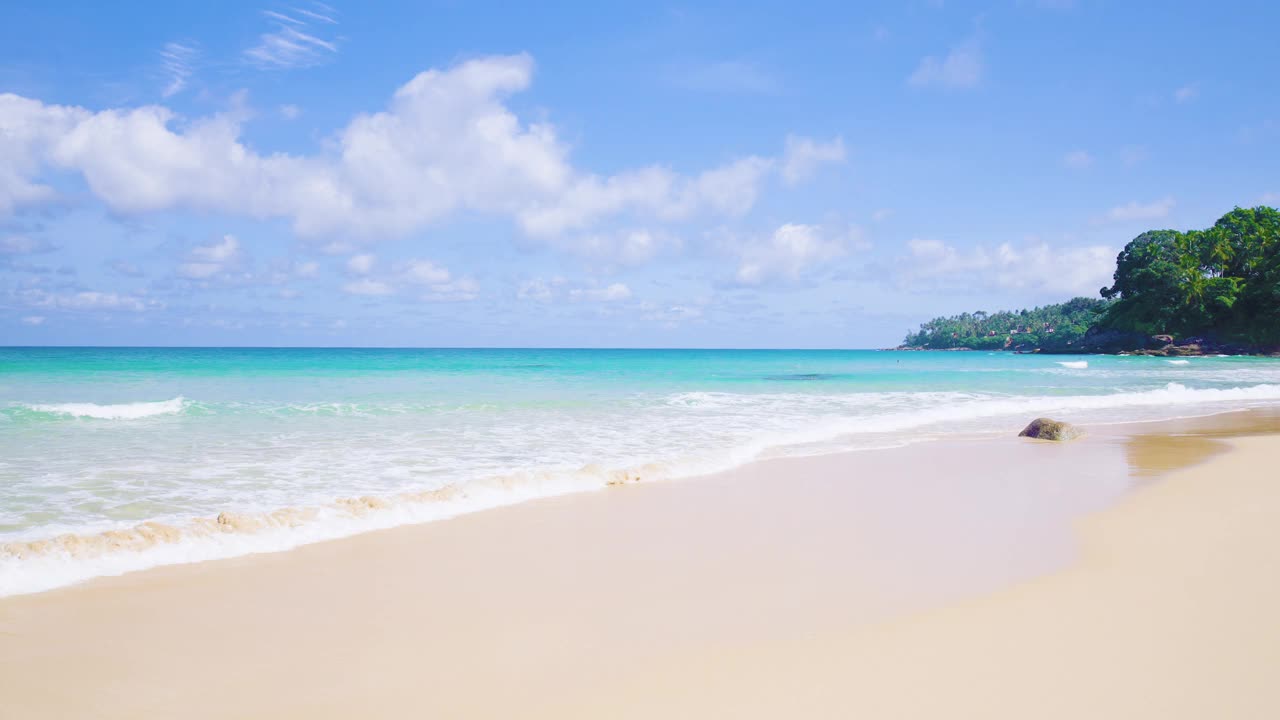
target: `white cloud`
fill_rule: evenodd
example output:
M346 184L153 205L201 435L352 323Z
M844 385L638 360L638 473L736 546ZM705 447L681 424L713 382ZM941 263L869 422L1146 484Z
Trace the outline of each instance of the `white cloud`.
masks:
M637 265L649 261L661 252L680 249L683 244L679 237L663 231L633 228L608 231L566 235L551 241L554 247L609 265Z
M735 277L737 282L744 285L758 285L772 279L797 280L806 271L816 265L833 259L853 249L860 249L865 246L858 228L850 228L841 233L835 233L820 226L788 223L779 227L765 241L748 243L740 249L740 261Z
M25 316L21 318L21 323L31 326L38 326L44 323L46 319L44 316L37 316L34 315L30 316Z
M1161 219L1167 216L1176 204L1174 198L1166 197L1159 200L1144 204L1133 201L1121 206L1114 207L1107 211L1103 219L1104 221L1118 223Z
M392 272L380 277L370 276L375 264L375 257L365 254L354 256L348 260L347 267L350 272L361 277L342 286L343 292L354 295L373 296L386 296L400 293L413 295L421 300L429 302L454 302L474 300L479 295L480 286L472 277L456 277L445 267L428 260L412 259L398 265Z
M1063 158L1063 163L1067 168L1079 170L1086 169L1092 166L1094 162L1094 158L1091 154L1084 150L1076 150L1067 153Z
M354 295L373 296L382 296L389 295L394 291L392 287L386 283L368 278L362 278L362 279L347 283L342 286L343 292Z
M52 293L39 289L34 289L21 292L22 299L31 306L63 310L123 310L137 312L163 307L160 303L135 296L118 294L113 292L85 291L70 293Z
M82 109L57 106L46 106L41 102L6 93L0 93L0 161L0 216L7 215L19 206L45 201L55 196L52 188L34 181L33 177L46 163L51 148L74 127L91 114Z
M349 272L359 275L366 275L370 273L376 261L376 257L371 254L358 254L349 258L346 263L346 267Z
M830 163L842 163L845 159L845 149L842 138L838 137L827 143L818 142L808 138L787 135L781 171L784 182L789 185L795 185L812 176L819 166Z
M1199 85L1195 83L1180 87L1174 91L1174 98L1176 102L1181 103L1189 102L1197 98L1199 93Z
M882 208L872 212L872 220L877 223L883 222L889 219L894 214L894 210L890 208Z
M162 69L167 77L166 87L162 91L162 96L166 98L173 96L186 88L188 81L194 70L194 64L200 53L199 48L196 44L189 42L168 42L160 52Z
M259 154L241 142L241 127L249 115L242 109L187 120L158 105L90 112L84 109L49 105L12 95L0 95L0 208L1 215L19 205L49 199L52 189L35 181L46 168L80 172L91 191L117 213L132 214L177 208L223 212L263 219L286 218L300 237L343 238L338 245L349 250L361 238L403 236L460 210L512 216L529 235L545 239L589 228L607 218L618 216L669 223L701 214L735 217L753 208L766 177L782 168L786 178L799 179L818 162L829 161L844 150L839 139L823 143L796 137L789 140L790 162L750 155L690 176L656 165L603 176L575 169L553 128L545 123L524 123L505 103L506 97L530 86L534 62L526 55L480 58L443 70L424 71L397 90L385 111L357 115L314 155Z
M475 280L469 277L455 278L448 269L428 260L415 259L406 263L400 274L400 278L407 284L425 287L425 292L419 298L425 301L436 302L469 301L478 297L479 285Z
M667 305L660 305L646 301L639 303L638 307L644 319L655 322L668 329L676 328L684 322L691 320L697 320L702 317L704 313L703 308L696 305L683 305L679 304Z
M541 278L536 278L521 282L517 288L517 297L522 300L531 300L544 303L553 300L559 287L566 283L563 278L556 277L549 280Z
M922 59L916 69L908 78L908 84L919 87L940 87L948 89L963 89L976 87L980 83L984 68L980 48L976 40L970 40L951 49L945 57L927 56Z
M408 263L404 272L405 278L410 281L426 285L434 285L450 282L451 274L447 269L427 260L413 260Z
M905 259L898 279L905 284L921 288L942 287L979 291L995 288L1021 290L1040 290L1072 295L1095 295L1098 288L1110 283L1116 254L1114 249L1104 246L1064 247L1033 240L1019 246L1007 242L992 249L981 245L965 251L941 241L929 239L913 239L908 242L909 255Z
M262 69L289 69L310 67L323 63L337 52L337 40L331 37L324 37L329 28L323 27L337 25L332 9L325 6L323 13L295 8L286 13L269 10L261 12L274 29L259 36L257 44L243 52L246 63ZM316 28L317 23L322 27Z
M463 277L443 283L431 285L426 293L420 296L423 301L432 302L462 302L474 300L479 296L480 285L471 277Z
M302 112L301 108L299 106L292 104L281 104L278 109L279 114L284 118L288 120L294 120L301 116Z
M13 235L0 238L0 255L23 255L34 254L52 251L54 247L46 241L19 235Z
M178 274L193 279L208 279L230 270L238 265L241 255L239 242L233 235L225 235L221 240L193 248L189 254L188 261L178 265Z
M1280 206L1280 192L1266 192L1258 199L1258 204L1269 206Z
M563 298L576 302L582 301L593 302L613 302L629 299L632 295L630 288L622 283L613 283L602 287L593 285L572 287L563 277L558 276L548 279L539 277L521 282L517 288L517 299L546 303Z
M632 294L628 286L622 283L613 283L607 286L599 288L574 288L568 293L571 300L584 300L598 302L611 302L629 299Z
M296 264L294 268L294 273L300 277L315 277L319 271L319 264L314 261L307 261Z

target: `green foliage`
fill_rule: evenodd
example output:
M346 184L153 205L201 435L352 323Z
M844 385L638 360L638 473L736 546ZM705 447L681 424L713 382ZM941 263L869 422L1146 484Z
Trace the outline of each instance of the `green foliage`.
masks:
M989 313L981 311L932 320L921 325L919 331L907 335L905 345L935 349L968 348L977 350L1034 349L1070 351L1111 305L1108 301L1080 297L1067 302L1026 310Z
M1266 206L1249 209L1235 208L1208 229L1184 232L1165 230L1144 233L1130 242L1118 256L1113 286L1101 290L1103 297L1117 299L1101 323L1105 328L1149 334L1164 333L1180 336L1203 335L1222 341L1255 345L1274 345L1280 342L1280 211Z
M1077 298L1066 303L1015 312L978 312L931 320L906 337L905 345L925 348L1038 349L1052 352L1078 350L1090 329L1113 331L1112 336L1169 334L1178 337L1202 336L1224 343L1256 348L1280 346L1280 211L1272 207L1236 208L1205 230L1188 231L1158 230L1145 232L1129 242L1118 256L1112 286L1100 289L1103 300Z

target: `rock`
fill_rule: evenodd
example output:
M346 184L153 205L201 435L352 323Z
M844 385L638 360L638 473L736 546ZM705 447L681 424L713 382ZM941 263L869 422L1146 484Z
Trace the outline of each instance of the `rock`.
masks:
M1165 345L1174 344L1174 337L1170 335L1164 334L1160 334L1152 336L1152 340L1160 344Z
M1068 441L1084 436L1083 431L1071 424L1046 418L1037 418L1019 433L1019 436L1052 441Z

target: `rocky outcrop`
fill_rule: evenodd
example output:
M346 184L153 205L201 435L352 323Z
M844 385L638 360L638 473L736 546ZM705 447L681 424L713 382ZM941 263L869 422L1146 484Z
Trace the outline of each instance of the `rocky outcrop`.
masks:
M1037 418L1019 433L1019 437L1028 437L1036 439L1055 441L1069 441L1083 436L1084 432L1072 424L1047 418Z

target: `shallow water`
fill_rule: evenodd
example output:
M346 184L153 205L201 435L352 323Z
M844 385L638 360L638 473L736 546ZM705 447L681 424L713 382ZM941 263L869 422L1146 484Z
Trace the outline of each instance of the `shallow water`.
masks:
M1096 356L1073 358L993 353L923 353L832 351L0 348L0 595L27 592L144 567L291 547L301 543L615 483L683 477L733 467L761 457L887 447L965 432L1016 431L1033 415L1052 415L1088 425L1204 414L1280 402L1280 362L1256 358L1192 358L1176 364L1161 358Z

